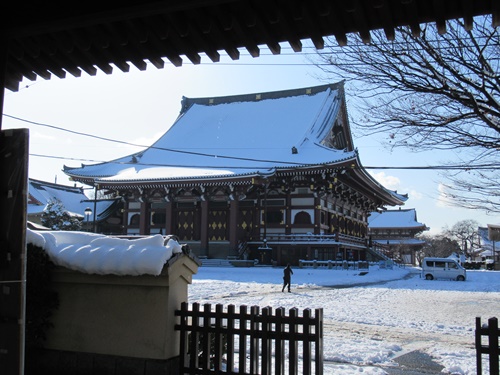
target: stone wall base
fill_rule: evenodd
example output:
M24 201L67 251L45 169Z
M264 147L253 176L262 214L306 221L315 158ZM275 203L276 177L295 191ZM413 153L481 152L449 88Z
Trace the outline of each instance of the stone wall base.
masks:
M162 360L125 357L107 355L42 349L35 352L31 352L26 354L25 375L105 375L170 375L179 374L179 357L175 357L167 360Z

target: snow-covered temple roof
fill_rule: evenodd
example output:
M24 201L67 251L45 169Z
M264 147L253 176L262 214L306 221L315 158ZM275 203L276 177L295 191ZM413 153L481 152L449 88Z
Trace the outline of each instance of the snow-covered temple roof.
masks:
M253 183L253 179L272 177L278 175L307 173L311 171L321 169L331 173L349 169L363 188L376 194L380 204L399 205L406 201L408 197L386 189L364 170L354 147L347 114L343 82L319 86L282 91L209 98L183 98L181 111L176 121L163 136L151 146L140 152L107 162L72 168L65 165L64 172L76 181L115 190L130 188L163 188L193 184L208 184Z
M88 206L94 211L94 202L85 195L83 189L80 187L67 186L38 180L33 179L29 179L28 184L28 188L29 196L27 208L28 215L41 215L51 200L57 200L61 202L67 212L72 215L84 217L84 211ZM99 200L95 201L96 211L96 221L105 219L112 211L111 207L115 204L116 200L109 199L107 200Z
M155 143L144 151L105 163L74 168L65 167L65 173L78 179L91 179L99 182L124 181L128 182L158 180L217 178L271 174L277 169L282 169L345 162L356 159L356 151L352 149L333 149L322 144L330 132L333 119L339 114L343 100L343 84L339 83L311 88L267 93L214 98L184 99L181 113L170 129Z
M397 210L390 210L379 212L372 212L368 219L368 225L370 229L374 229L407 228L420 228L425 229L426 225L417 221L417 215L415 209L399 209Z

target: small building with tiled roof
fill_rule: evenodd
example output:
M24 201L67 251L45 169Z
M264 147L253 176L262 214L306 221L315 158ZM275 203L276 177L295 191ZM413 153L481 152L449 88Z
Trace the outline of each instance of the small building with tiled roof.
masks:
M488 224L487 227L478 227L478 245L479 247L477 253L478 257L481 261L485 261L491 264L490 268L493 268L500 271L500 225Z
M384 188L367 173L354 146L348 121L343 82L321 86L283 91L210 98L183 98L180 114L175 122L159 140L144 151L103 163L72 168L65 166L64 170L73 180L115 192L125 201L123 220L124 234L174 234L182 241L188 243L197 254L209 257L249 257L263 262L298 263L299 259L336 259L338 253L349 254L360 260L367 258L367 218L369 213L387 206L403 205L407 197Z
M416 210L412 209L405 209L378 211L372 212L368 218L368 233L371 245L377 248L390 257L406 264L415 264L416 260L415 253L425 245L425 241L415 237L419 234L430 229L426 225L418 221Z
M73 186L69 186L32 179L28 179L28 194L27 215L28 221L37 224L41 224L41 218L51 201L59 201L69 215L78 217L84 220L84 229L88 230L92 230L95 221L96 231L103 233L121 232L121 228L112 228L122 220L113 219L117 212L121 203L119 199L100 199L94 200L88 198L82 187ZM92 210L90 217L85 218L85 212L86 208Z

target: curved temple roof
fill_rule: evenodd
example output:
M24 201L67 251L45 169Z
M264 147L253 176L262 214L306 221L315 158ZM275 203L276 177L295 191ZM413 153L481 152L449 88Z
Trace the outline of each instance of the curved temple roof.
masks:
M132 185L139 187L192 183L220 184L229 181L249 181L254 177L272 176L278 173L307 173L312 170L323 169L351 169L359 184L365 189L378 191L386 203L391 205L402 204L408 197L388 190L373 179L362 167L357 152L354 148L346 113L343 82L334 84L283 91L212 98L183 99L181 112L176 121L162 137L146 150L108 162L72 168L65 165L64 172L75 180L90 184L118 188Z
M418 228L425 229L426 225L417 221L417 215L415 209L400 209L398 210L389 210L381 212L372 212L368 219L369 227L373 229L409 228L418 229Z
M322 143L329 134L332 124L342 107L344 85L340 84L271 93L255 94L220 98L184 99L182 111L175 123L157 142L144 151L105 163L74 168L65 167L65 173L78 180L92 179L98 183L123 182L165 181L180 179L221 178L272 174L275 170L333 164L355 160L357 156L355 150L339 150L326 147Z
M99 199L94 202L86 196L82 188L62 185L33 179L29 179L28 183L29 195L27 210L28 214L41 215L44 211L50 201L56 199L60 201L64 207L69 213L83 217L86 208L90 207L94 210L94 203L96 211L96 221L104 220L113 212L113 208L117 202L116 199Z

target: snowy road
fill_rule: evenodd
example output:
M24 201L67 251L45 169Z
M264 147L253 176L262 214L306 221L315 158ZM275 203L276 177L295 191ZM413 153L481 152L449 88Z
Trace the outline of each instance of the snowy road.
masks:
M267 282L272 277L277 280L280 270L268 269L266 274L259 275L260 270L237 270L235 275L229 274L236 271L227 268L216 278L216 271L200 268L198 277L189 288L189 302L216 303L253 306L252 305L303 309L323 307L324 313L324 341L325 373L338 374L387 374L387 369L398 365L394 360L398 356L416 350L429 354L446 369L444 373L463 374L476 374L474 341L475 319L477 315L484 321L491 317L500 317L500 272L468 272L469 280L465 282L449 281L427 281L406 270L371 270L373 279L366 279L354 273L329 270L311 270L297 269L292 280L292 293L281 293L281 285ZM247 280L242 272L250 272ZM390 282L383 281L385 273ZM336 288L324 285L343 285ZM309 282L310 277L315 279L316 283ZM251 281L253 277L264 282Z

